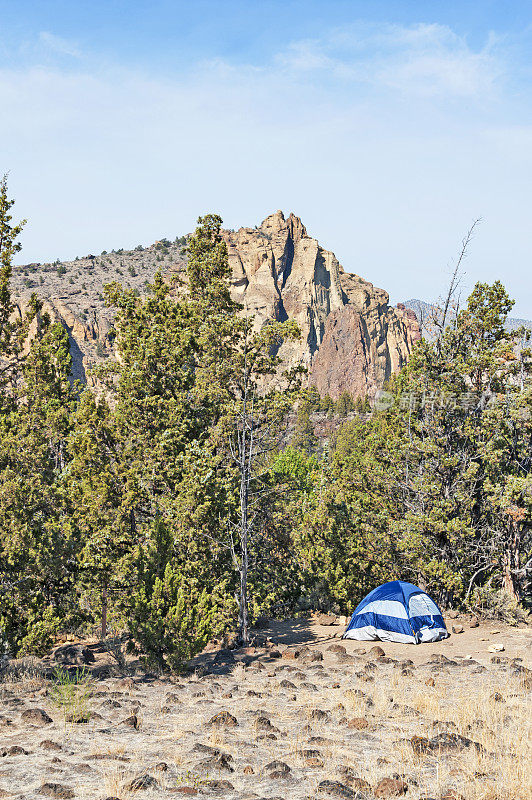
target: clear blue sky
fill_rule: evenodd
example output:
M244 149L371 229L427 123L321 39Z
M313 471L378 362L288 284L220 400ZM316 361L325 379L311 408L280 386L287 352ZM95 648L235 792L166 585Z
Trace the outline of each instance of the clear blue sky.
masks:
M217 0L129 2L0 0L0 172L8 171L18 213L28 219L22 261L59 259L181 235L193 228L197 215L216 210L230 227L255 224L277 208L300 214L310 233L337 254L344 266L390 291L392 302L412 297L433 300L444 290L454 255L471 221L483 217L467 260L464 292L478 280L503 279L517 303L514 314L532 318L532 122L531 81L532 5L525 2L307 0Z

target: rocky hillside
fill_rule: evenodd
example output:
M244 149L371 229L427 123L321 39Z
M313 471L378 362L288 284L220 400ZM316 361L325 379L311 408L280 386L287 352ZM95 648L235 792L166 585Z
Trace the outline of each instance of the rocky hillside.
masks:
M44 308L54 320L60 321L68 331L74 364L74 376L86 382L89 368L111 355L112 349L109 333L112 329L113 311L105 306L103 290L106 284L117 281L142 295L158 270L165 272L171 268L183 269L186 265L183 249L185 242L184 237L173 242L164 239L146 248L139 246L132 251L116 250L109 252L104 251L98 256L90 254L71 261L48 263L35 263L14 267L12 283L13 292L18 301L18 313L23 313L28 299L34 291L44 302Z
M233 278L233 297L244 306L244 313L254 314L258 327L270 319L296 319L302 331L301 342L284 344L280 353L287 365L302 363L309 368L309 382L323 394L330 393L335 399L346 389L354 395L374 395L388 377L404 365L419 335L419 327L415 314L403 306L390 307L387 293L357 275L346 273L332 252L326 250L308 234L301 220L292 214L287 218L279 211L264 220L260 226L225 232ZM146 248L139 247L131 251L118 250L51 264L29 264L14 268L13 286L21 314L31 293L35 290L44 301L45 309L65 326L69 333L76 377L86 381L89 368L111 354L112 310L104 307L103 288L107 283L118 281L142 295L158 270L167 275L185 270L184 237L173 242L164 239Z

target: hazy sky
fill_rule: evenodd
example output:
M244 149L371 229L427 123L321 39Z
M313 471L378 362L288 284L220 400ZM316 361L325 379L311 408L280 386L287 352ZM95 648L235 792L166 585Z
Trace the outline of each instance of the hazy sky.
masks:
M18 214L28 218L21 261L45 261L147 243L191 231L199 214L218 211L228 227L253 226L278 208L301 216L310 234L336 253L343 265L389 291L393 302L414 297L433 301L447 285L449 267L472 220L483 217L466 262L465 292L477 280L502 279L517 302L513 315L532 318L532 7L529 1L469 0L364 0L127 0L0 0L0 172L7 171Z

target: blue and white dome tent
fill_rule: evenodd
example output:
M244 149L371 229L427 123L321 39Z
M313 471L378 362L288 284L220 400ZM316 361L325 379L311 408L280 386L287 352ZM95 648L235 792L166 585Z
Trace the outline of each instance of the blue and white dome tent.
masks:
M412 584L397 580L382 585L370 592L356 608L342 638L365 641L374 640L418 644L424 642L435 642L449 637L441 612L436 604L424 591Z

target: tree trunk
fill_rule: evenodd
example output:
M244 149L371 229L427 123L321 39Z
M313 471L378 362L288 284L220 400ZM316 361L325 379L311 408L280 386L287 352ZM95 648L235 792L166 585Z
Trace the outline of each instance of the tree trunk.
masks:
M254 443L253 410L248 418L248 406L247 387L243 403L242 426L240 437L239 455L240 487L240 510L241 514L240 525L240 592L239 615L239 640L245 647L249 642L247 581L248 577L248 545L249 529L248 510L250 475Z
M249 641L248 620L248 607L247 588L248 566L248 482L246 450L244 445L242 462L240 496L241 513L240 530L240 592L239 615L239 638L243 645L247 645ZM245 445L245 434L243 440Z
M107 584L104 584L102 591L102 603L101 626L101 639L104 640L107 635L107 627L108 605L108 597Z
M517 602L520 598L520 594L516 586L515 581L514 574L517 573L520 567L520 534L518 522L511 521L507 544L504 552L503 569L503 578L502 587L505 592Z
M249 632L247 588L248 561L247 544L242 543L242 562L240 572L240 597L239 620L239 638L242 644L247 646L249 642Z

